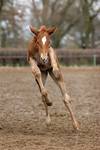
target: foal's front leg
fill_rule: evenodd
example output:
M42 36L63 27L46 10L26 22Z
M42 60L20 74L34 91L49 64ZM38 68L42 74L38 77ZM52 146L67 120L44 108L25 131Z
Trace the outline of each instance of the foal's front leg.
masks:
M71 108L70 102L71 100L70 101L70 96L66 93L66 89L63 79L60 69L59 65L57 61L58 61L54 51L51 47L49 53L49 54L51 62L52 68L53 68L51 72L50 70L50 73L51 77L52 77L59 87L61 91L63 97L63 101L65 105L65 107L69 110L71 117L73 121L74 126L78 131L79 127L78 122L77 122L73 112Z
M79 126L78 122L77 122L73 112L69 101L70 97L69 96L66 92L66 90L65 86L62 76L61 72L59 75L59 78L56 77L52 71L51 70L50 74L54 81L56 82L60 89L63 97L63 101L65 105L65 106L68 110L71 116L73 123L73 124L75 128L75 129L79 130Z
M56 78L59 78L60 71L59 73L60 70L59 69L58 59L53 48L51 46L49 49L49 54L52 68L54 69L52 70Z
M49 125L51 121L50 116L48 110L48 106L51 106L53 104L49 101L48 96L47 94L43 95L42 93L42 100L44 104L46 112L46 121L47 125ZM47 78L48 72L41 72L41 77L43 84L44 87L45 85L45 83ZM41 91L41 89L38 81L36 78L36 81L39 87L40 93Z
M50 102L49 101L46 89L44 88L46 87L44 87L47 76L47 74L45 73L41 73L41 72L38 66L37 65L35 60L31 58L30 59L29 63L30 63L32 69L32 73L34 76L37 83L39 87L39 89L41 93L42 97L42 100L44 104L46 113L46 123L49 124L50 122L50 117L48 111L48 106L51 106L53 104Z
M49 56L50 56L51 64L52 65L52 72L56 80L58 79L58 80L61 79L62 80L63 77L62 77L62 74L61 74L60 67L59 67L58 59L53 48L51 46L49 50ZM66 88L65 88L65 85L63 84L63 87L64 87L63 89L63 95L65 94L67 98L68 101L71 102L70 96L66 93ZM62 91L62 88L61 91ZM66 93L66 94L65 94Z

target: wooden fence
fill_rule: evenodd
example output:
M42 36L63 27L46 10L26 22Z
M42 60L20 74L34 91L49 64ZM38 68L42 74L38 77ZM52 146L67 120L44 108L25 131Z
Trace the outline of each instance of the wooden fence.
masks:
M100 65L100 49L82 49L84 50L79 49L75 50L77 49L56 49L56 52L61 63L68 65ZM24 48L24 50L21 48L17 49L19 48L0 48L0 65L25 65L29 64L27 62L27 52Z
M75 50L69 49L70 50L66 49L59 49L58 48L57 53L61 62L68 65L100 65L100 49L73 49Z

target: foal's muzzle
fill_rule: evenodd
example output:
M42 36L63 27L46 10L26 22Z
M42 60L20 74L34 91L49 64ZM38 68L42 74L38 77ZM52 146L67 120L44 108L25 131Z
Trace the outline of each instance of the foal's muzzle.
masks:
M41 61L42 59L43 63L47 63L48 61L48 55L46 54L41 53L40 58L41 56Z

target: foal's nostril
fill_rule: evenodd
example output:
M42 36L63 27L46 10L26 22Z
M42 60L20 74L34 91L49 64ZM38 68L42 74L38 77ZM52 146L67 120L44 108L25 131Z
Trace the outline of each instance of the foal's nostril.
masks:
M46 58L41 58L41 61L46 64L48 61L48 59Z
M48 61L48 56L46 55L41 54L41 59L43 63L47 63Z
M49 61L47 59L43 59L43 62L46 63Z

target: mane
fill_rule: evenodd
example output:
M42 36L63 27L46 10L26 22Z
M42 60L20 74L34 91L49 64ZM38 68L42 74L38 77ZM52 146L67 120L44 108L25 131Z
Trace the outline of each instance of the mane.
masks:
M38 31L42 33L39 34L45 33L43 32L47 32L47 29L45 25L42 25ZM37 42L38 35L35 35L33 39L34 43L34 47L37 49L38 49Z
M39 30L40 31L45 32L47 30L45 25L42 25Z

